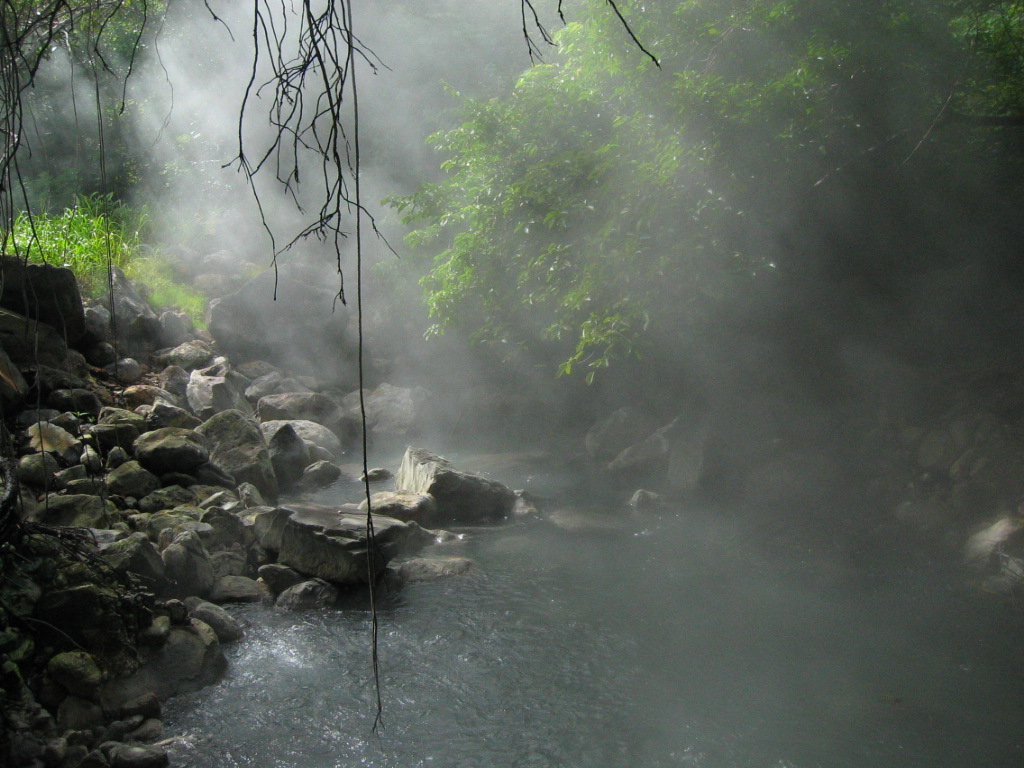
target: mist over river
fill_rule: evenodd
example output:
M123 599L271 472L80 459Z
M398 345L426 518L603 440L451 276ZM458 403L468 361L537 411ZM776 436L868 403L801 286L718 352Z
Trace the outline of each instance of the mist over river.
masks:
M830 542L792 522L746 510L693 507L645 517L589 510L556 512L550 519L467 531L464 540L437 547L429 555L470 557L476 565L469 575L406 586L380 600L380 645L385 727L372 733L375 697L370 666L370 621L362 597L343 610L294 614L263 606L238 607L235 614L247 623L247 638L228 648L230 669L222 684L169 702L165 713L176 764L201 767L427 766L496 768L700 766L710 768L898 768L916 766L1017 767L1024 756L1024 662L1015 646L1022 614L967 586L958 564L905 541L884 548L873 534L857 535L850 524L837 524Z

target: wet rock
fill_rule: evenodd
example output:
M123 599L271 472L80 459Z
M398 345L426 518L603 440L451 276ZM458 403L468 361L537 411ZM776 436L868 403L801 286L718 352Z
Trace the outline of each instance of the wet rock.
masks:
M278 485L267 444L259 427L238 410L226 410L213 416L195 431L204 436L213 447L210 458L214 464L232 476L237 483L250 482L267 498L276 499L278 492Z
M467 573L471 570L473 564L470 559L458 557L448 558L415 558L388 565L386 578L391 586L400 586L407 583L437 580Z
M101 555L114 570L121 574L132 573L141 579L147 588L155 589L165 581L165 570L162 558L145 533L135 532L100 549Z
M295 611L332 608L339 600L339 593L336 587L322 579L314 579L301 582L286 589L278 595L274 605L284 610Z
M268 442L272 440L277 431L289 424L292 428L305 443L313 445L328 451L333 459L343 456L343 450L341 442L335 433L321 424L307 420L295 419L293 420L268 420L261 423L260 428Z
M156 746L144 746L119 743L113 743L105 751L110 768L164 768L171 763L166 750Z
M81 388L59 389L50 393L47 399L48 404L53 408L63 413L68 412L78 414L88 414L95 417L100 411L103 405L96 393L89 389Z
M310 464L309 452L305 443L290 424L286 422L269 440L268 448L275 475L281 487L289 487L294 484L302 477L304 469Z
M394 474L389 469L377 467L368 470L365 476L360 477L361 482L365 480L372 483L382 482L394 478Z
M167 427L174 427L192 430L199 426L202 421L186 410L162 398L158 398L153 402L151 410L146 417L148 430L155 430Z
M141 498L161 488L160 478L142 467L137 461L132 460L124 463L109 473L106 479L107 487L110 493L125 497Z
M304 577L292 568L278 563L261 565L258 572L260 578L267 586L272 594L277 595L289 588L303 581Z
M291 515L291 511L285 508L264 509L253 514L253 528L260 546L265 549L277 553L281 547L281 540L285 523Z
M239 575L228 575L217 578L213 587L208 596L210 601L218 604L259 602L268 595L255 580Z
M198 498L195 492L190 488L186 488L179 485L171 485L154 491L139 500L138 505L139 510L145 513L154 513L187 505L192 507L198 503Z
M50 493L44 502L31 514L31 518L42 524L54 526L70 526L90 528L108 528L117 511L113 504L95 495L83 494L56 495Z
M437 509L436 503L433 497L427 494L404 491L386 491L373 494L370 500L374 514L383 515L404 521L415 521L420 523L431 520L435 517ZM364 500L359 507L360 511L365 512L368 503Z
M171 626L166 642L149 657L134 675L106 682L101 689L101 702L105 710L124 712L129 703L151 693L161 700L177 695L194 691L218 681L227 665L216 633L202 621L192 618L186 624Z
M205 438L196 431L177 427L165 427L142 434L134 443L133 447L136 458L142 466L157 475L175 471L190 472L209 460L210 455Z
M103 680L103 675L94 658L89 654L83 651L71 651L58 654L52 657L47 664L47 672L51 678L71 694L89 700L95 697Z
M149 744L158 741L163 738L164 730L164 726L162 721L156 718L147 718L136 728L127 734L127 741Z
M328 487L339 479L342 475L341 468L329 461L321 460L314 462L305 468L300 479L299 485L304 488L321 488Z
M194 531L187 531L178 535L174 540L161 554L163 560L170 593L180 597L195 596L205 597L214 586L215 577L209 557L198 536Z
M278 561L301 573L339 584L367 583L370 556L367 543L365 520L359 516L342 514L326 508L305 507L291 510L282 530ZM374 521L376 546L372 560L374 575L382 572L388 561L399 554L404 546L408 528L404 522L376 515Z
M395 480L396 489L430 495L436 501L436 517L430 522L467 522L472 523L493 522L506 518L512 511L516 500L513 491L497 481L457 469L445 459L422 449L408 448L404 456Z
M243 627L230 613L219 605L190 596L185 602L190 616L204 622L213 629L221 643L234 642L241 639L244 635Z

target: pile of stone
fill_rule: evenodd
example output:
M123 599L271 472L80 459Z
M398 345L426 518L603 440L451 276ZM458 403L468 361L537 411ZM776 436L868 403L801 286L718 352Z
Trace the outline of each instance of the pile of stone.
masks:
M5 258L0 313L0 400L21 490L16 504L23 534L0 545L0 698L4 699L0 763L12 766L151 766L168 764L159 719L160 701L215 681L226 667L221 645L240 639L245 630L230 612L230 604L265 600L290 610L335 604L342 592L384 576L392 559L407 556L440 537L414 521L374 514L375 542L368 542L365 512L277 502L284 492L294 496L344 480L339 464L346 450L359 438L352 393L250 356L237 364L223 354L221 340L193 327L182 314L153 312L138 289L115 269L112 295L100 305L84 307L69 271ZM372 428L393 436L411 429L426 394L382 384L368 397ZM246 302L232 298L213 314L231 349L262 337L227 311L242 312ZM391 570L405 581L426 578L430 568L413 564ZM434 573L463 573L456 559Z

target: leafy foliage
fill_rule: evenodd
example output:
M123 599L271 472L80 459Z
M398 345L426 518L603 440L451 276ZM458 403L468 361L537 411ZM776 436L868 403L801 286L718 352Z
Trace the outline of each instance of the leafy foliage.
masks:
M861 236L881 207L911 188L930 194L938 177L967 161L979 176L1020 158L999 136L953 130L949 114L1021 115L1023 28L1020 2L961 3L957 2L821 0L690 0L661 4L621 3L622 12L646 47L658 56L660 69L632 46L595 0L556 36L560 58L525 72L509 95L487 101L465 100L463 123L430 139L443 158L444 180L391 202L415 228L408 242L434 259L423 284L437 332L458 324L484 343L550 348L560 359L560 372L584 371L588 378L612 363L640 355L654 339L694 339L714 325L728 296L732 305L800 274L857 273L867 280L875 269L917 269L919 255L909 250L849 260L849 234Z

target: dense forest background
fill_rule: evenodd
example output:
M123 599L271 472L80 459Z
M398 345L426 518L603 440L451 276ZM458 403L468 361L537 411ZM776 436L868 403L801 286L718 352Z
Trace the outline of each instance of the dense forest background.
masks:
M483 10L457 3L403 2L355 10L366 80L362 119L365 207L400 255L374 240L370 275L380 336L408 338L421 365L433 344L472 341L486 378L553 399L582 425L587 414L629 400L670 415L683 402L736 413L743 430L763 418L790 425L835 429L834 412L912 416L967 393L982 399L1018 376L1022 322L1021 218L1024 36L1024 3L1010 1L695 0L657 3L589 1ZM266 270L273 256L239 166L238 136L243 125L258 157L268 132L266 115L238 116L256 42L271 40L272 3L255 4L266 25L252 35L252 14L219 3L57 2L57 28L24 26L40 3L4 4L5 40L45 41L32 58L6 60L7 78L21 72L17 103L17 162L6 165L4 236L7 250L30 248L15 223L30 208L40 221L82 209L84 196L102 195L105 217L174 280L187 283L192 261L214 251L229 250L244 271ZM272 227L302 231L317 194L282 192L269 172L255 184ZM350 241L338 253L313 238L279 258L301 251L351 272ZM37 243L34 257L65 259ZM267 89L254 88L249 101L269 100Z

